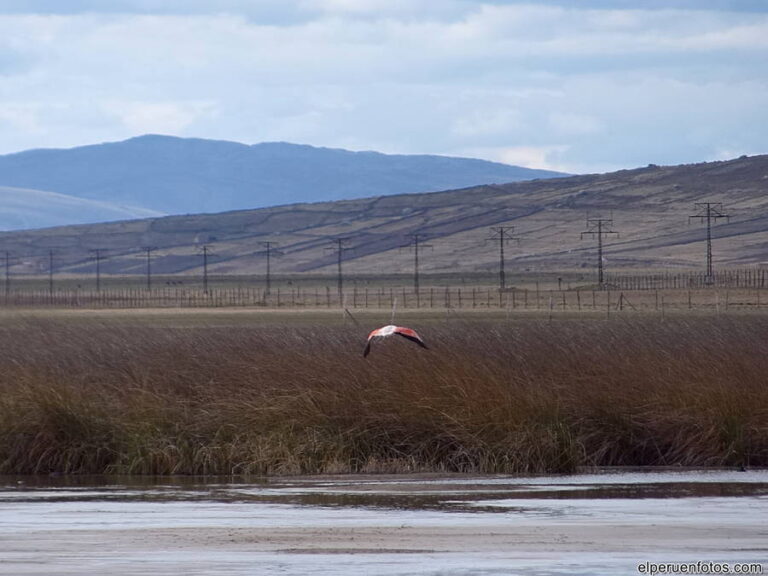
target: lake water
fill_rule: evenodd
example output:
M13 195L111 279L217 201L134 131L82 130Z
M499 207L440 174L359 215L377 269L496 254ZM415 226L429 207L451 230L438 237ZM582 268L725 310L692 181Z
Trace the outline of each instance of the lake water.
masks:
M650 471L646 472L608 471L593 474L536 477L429 475L277 478L258 482L182 479L0 477L0 575L154 575L158 574L211 575L279 574L284 575L490 575L637 574L640 563L685 562L756 563L768 574L768 471Z

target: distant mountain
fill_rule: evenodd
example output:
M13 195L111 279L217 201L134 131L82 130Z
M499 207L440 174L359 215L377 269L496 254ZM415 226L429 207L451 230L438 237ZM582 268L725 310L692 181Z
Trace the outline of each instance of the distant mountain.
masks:
M172 214L217 212L302 202L326 201L384 195L434 191L478 185L563 176L559 173L524 168L474 159L421 155L388 155L375 152L357 152L284 143L267 143L248 145L232 142L147 135L124 141L66 149L41 149L0 156L0 186L43 190L96 201Z
M665 167L655 166L609 173L474 187L448 191L273 207L216 214L201 214L0 233L0 247L15 256L11 274L45 273L47 250L55 248L59 273L93 274L93 262L89 250L102 247L111 255L103 270L110 274L143 274L142 246L157 246L151 269L162 274L199 274L202 264L200 246L207 243L213 249L208 268L215 274L263 274L265 269L264 241L274 242L281 255L271 263L275 273L335 274L337 258L329 249L333 238L348 238L345 269L348 274L410 273L414 254L400 249L418 234L432 246L420 261L424 273L473 273L497 270L499 249L488 241L492 227L512 226L521 243L509 245L506 255L510 277L525 270L582 270L591 275L596 259L596 239L581 237L587 216L611 216L619 237L604 238L604 259L609 269L662 269L704 266L706 250L706 225L687 217L698 213L696 202L721 202L731 219L712 225L715 265L740 266L768 262L768 156L752 156L729 161Z
M55 226L67 224L79 224L152 217L163 215L158 211L125 206L104 202L79 198L63 194L38 190L0 186L0 230L14 230Z

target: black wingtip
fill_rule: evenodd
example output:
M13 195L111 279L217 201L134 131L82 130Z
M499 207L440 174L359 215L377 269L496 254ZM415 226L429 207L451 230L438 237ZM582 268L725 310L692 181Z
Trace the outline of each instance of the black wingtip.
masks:
M403 337L413 342L426 349L428 349L427 345L421 340L420 339L401 332L397 333Z

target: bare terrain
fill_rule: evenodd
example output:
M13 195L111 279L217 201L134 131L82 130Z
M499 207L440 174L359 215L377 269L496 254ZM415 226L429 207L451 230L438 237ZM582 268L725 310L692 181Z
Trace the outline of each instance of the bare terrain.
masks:
M338 256L328 249L333 238L347 238L349 250L344 251L345 272L354 274L409 273L413 265L413 252L401 248L417 233L433 247L422 251L421 266L425 273L480 273L494 270L498 264L498 245L488 240L492 226L514 226L521 243L507 245L509 268L523 272L591 270L596 260L594 239L580 239L587 215L612 217L619 237L605 240L606 267L614 270L694 268L704 265L706 226L688 217L697 213L695 202L722 202L730 220L720 219L714 229L716 266L740 267L768 261L768 156L753 156L730 161L666 167L654 166L599 175L576 176L438 192L286 206L213 214L190 215L6 233L0 235L2 246L12 254L11 274L45 273L48 269L48 250L55 250L56 274L92 274L93 266L92 248L106 248L109 258L102 263L104 274L142 274L145 268L141 247L155 247L153 271L164 274L199 274L203 264L200 249L204 243L213 247L208 269L213 274L261 274L265 268L264 241L277 242L272 268L275 273L325 274L334 273Z

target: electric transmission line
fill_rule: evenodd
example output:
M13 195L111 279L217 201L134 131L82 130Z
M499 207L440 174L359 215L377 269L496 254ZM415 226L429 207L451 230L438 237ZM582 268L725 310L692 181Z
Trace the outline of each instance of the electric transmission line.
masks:
M588 216L586 223L587 230L583 231L581 235L582 240L585 236L597 237L598 243L598 284L601 289L604 287L604 270L603 247L603 238L615 235L618 237L619 233L613 230L613 219L599 218L589 218Z
M721 218L725 218L729 221L729 215L723 212L723 208L722 203L701 202L703 203L695 203L695 207L698 211L697 213L688 217L690 223L691 219L698 219L700 223L706 221L707 243L707 268L705 282L711 285L714 281L714 276L712 250L712 223Z
M146 264L146 287L147 291L151 291L151 264L152 252L156 251L158 247L150 246L144 246L141 250L145 252Z
M271 292L271 259L274 253L274 247L278 245L278 242L268 241L259 242L261 246L265 247L266 261L265 293L265 296L268 296Z
M491 241L495 242L498 241L499 247L499 287L500 291L504 291L506 288L505 263L505 246L508 241L519 241L519 238L514 236L514 226L499 226L497 227L491 227L492 236L486 240L486 242Z
M49 268L48 272L49 280L49 296L53 299L54 287L54 282L53 278L54 272L54 250L49 250Z
M342 265L344 252L350 250L347 246L349 242L349 238L337 238L332 240L333 246L327 248L327 250L335 252L337 255L337 287L340 305L343 305L343 282Z
M4 256L5 277L4 288L6 304L8 299L10 291L10 255L9 251L5 251Z
M96 278L96 291L100 293L101 287L101 262L104 257L103 255L106 249L100 248L96 248L89 251L94 254L96 269L95 268Z
M417 307L420 307L420 288L419 259L419 253L420 249L428 248L433 249L432 245L424 244L420 237L424 235L416 234L411 234L411 243L401 246L401 249L412 249L414 256L414 275L413 279L414 285L414 291L416 295Z
M209 256L213 254L210 249L209 245L205 244L200 247L200 251L202 255L203 259L203 288L204 294L209 294L208 269L208 260Z

